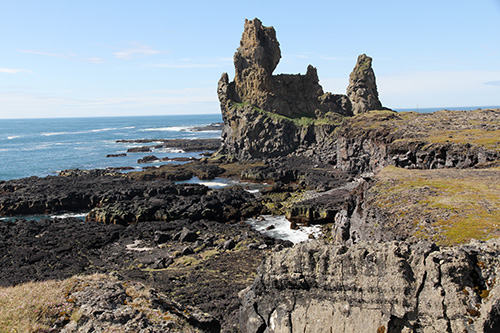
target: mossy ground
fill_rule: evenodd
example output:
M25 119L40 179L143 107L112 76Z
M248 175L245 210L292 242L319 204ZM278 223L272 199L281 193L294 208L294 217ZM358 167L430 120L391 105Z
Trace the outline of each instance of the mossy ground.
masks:
M370 190L370 201L387 215L399 223L405 223L412 227L417 237L431 240L441 245L450 245L464 243L473 238L483 240L500 236L500 168L459 170L455 169L427 170L409 170L390 166L383 169L376 177L377 181Z
M389 137L394 144L403 143L441 144L445 143L466 144L482 147L500 152L500 109L490 109L488 110L460 111L452 111L444 110L432 113L402 112L398 113L391 111L372 111L349 118L344 121L344 125L337 130L345 135L358 136L368 132L373 132L373 136L381 140L385 137Z
M272 112L266 111L262 109L255 106L252 106L248 103L232 103L236 108L249 107L258 112L262 115L274 121L283 121L290 122L299 127L306 127L314 125L318 126L323 125L332 125L339 126L343 121L345 117L333 112L330 112L321 117L316 118L306 117L299 117L293 118L282 115Z

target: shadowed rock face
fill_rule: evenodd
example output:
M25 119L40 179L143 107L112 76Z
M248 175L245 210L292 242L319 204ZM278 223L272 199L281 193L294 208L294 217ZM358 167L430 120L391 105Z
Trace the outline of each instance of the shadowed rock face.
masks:
M358 57L357 62L350 76L349 85L347 89L347 93L352 105L352 111L355 115L358 114L367 112L371 110L378 110L382 109L382 105L378 97L375 75L372 66L372 58L363 54Z

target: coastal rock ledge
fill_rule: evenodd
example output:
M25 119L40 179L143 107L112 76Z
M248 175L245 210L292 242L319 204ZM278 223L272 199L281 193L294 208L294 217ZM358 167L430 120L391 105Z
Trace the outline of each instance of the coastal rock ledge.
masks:
M253 285L241 292L240 327L243 332L466 332L500 332L499 269L500 240L492 240L487 242L476 242L458 247L440 248L428 242L407 243L403 242L371 243L362 243L351 246L327 246L319 241L299 244L293 248L274 253L266 258L259 269L259 274Z

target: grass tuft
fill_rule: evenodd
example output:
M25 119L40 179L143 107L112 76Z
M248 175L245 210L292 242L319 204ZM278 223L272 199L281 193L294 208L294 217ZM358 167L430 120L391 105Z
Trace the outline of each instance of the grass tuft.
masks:
M69 320L73 315L74 311L74 307L72 303L66 299L66 293L73 285L75 281L71 280L57 281L32 282L12 287L0 288L0 332L49 332L56 321L62 317Z

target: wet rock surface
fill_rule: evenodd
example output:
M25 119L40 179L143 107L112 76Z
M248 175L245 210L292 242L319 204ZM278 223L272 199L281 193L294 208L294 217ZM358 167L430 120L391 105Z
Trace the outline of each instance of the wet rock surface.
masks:
M135 139L131 140L117 140L116 143L156 143L156 145L150 146L146 146L129 148L126 152L150 152L153 148L157 149L168 148L175 148L180 149L184 151L205 151L210 150L214 151L219 149L221 143L220 139ZM220 127L214 124L213 127ZM205 129L200 128L201 131Z

